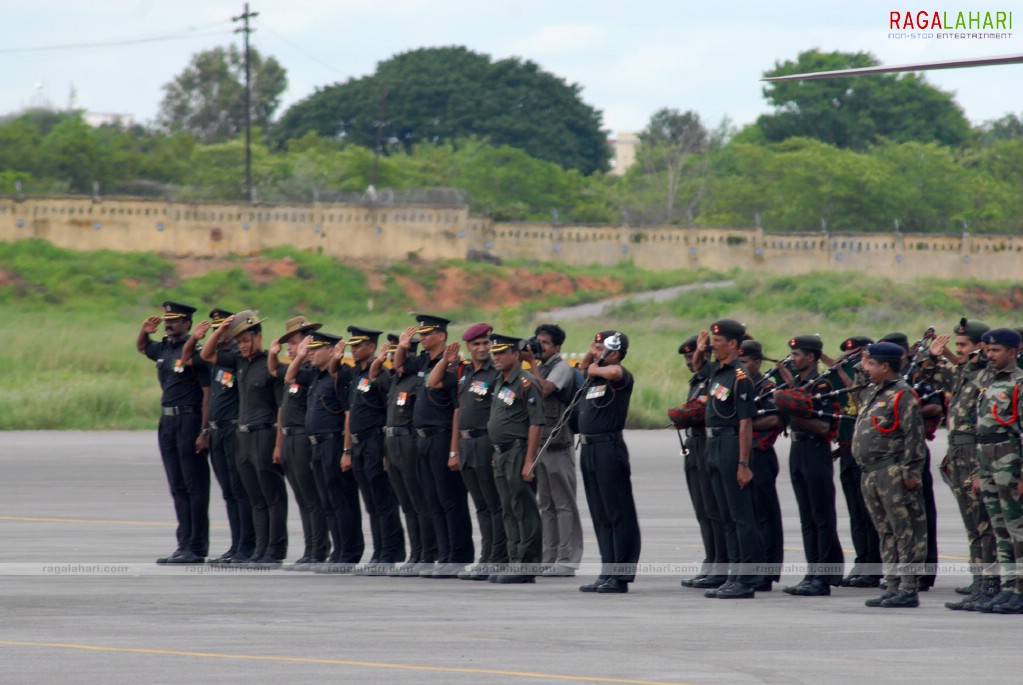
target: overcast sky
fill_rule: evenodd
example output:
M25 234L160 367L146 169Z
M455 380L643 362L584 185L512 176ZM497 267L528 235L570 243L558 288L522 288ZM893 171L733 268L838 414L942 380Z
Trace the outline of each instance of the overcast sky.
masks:
M1012 37L1001 40L890 39L889 2L822 3L805 0L712 2L684 0L486 0L253 0L251 10L260 12L252 42L263 54L275 56L287 70L289 84L281 110L323 86L372 73L376 63L402 51L427 46L462 45L497 58L521 56L581 87L584 101L603 112L604 127L611 131L639 131L653 112L664 106L697 111L710 126L727 116L741 126L769 109L762 95L761 73L806 49L869 51L887 64L1023 52L1023 2L910 3L907 9L934 11L1013 11ZM36 0L4 4L4 40L0 46L0 114L15 112L43 98L57 108L67 108L72 86L77 94L76 106L90 111L131 114L142 123L154 119L165 84L185 67L194 52L242 40L231 32L230 18L242 12L242 3L219 0ZM1022 65L930 72L928 82L952 92L973 123L1023 111ZM102 46L47 51L42 48L99 42ZM150 41L127 45L108 44L134 40Z

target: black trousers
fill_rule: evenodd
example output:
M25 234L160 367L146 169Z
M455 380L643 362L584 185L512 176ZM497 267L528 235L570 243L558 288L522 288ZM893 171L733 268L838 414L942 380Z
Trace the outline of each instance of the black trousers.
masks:
M414 434L385 437L385 443L388 466L388 477L405 519L409 548L408 563L433 562L437 560L437 550L436 539L428 504L419 480L417 468L416 438Z
M927 523L927 551L925 563L934 569L934 573L921 575L918 580L920 587L931 587L935 583L938 560L937 533L937 515L934 488L934 481L931 469L930 451L928 446L926 459L922 472L922 491L924 503L924 507Z
M506 563L509 559L506 530L506 525L503 519L503 508L496 484L493 464L495 457L492 443L487 435L473 438L462 438L459 443L460 455L460 472L466 487L473 501L481 538L481 548L479 558L480 563Z
M343 433L331 433L326 440L313 446L314 477L334 546L329 558L331 562L357 563L361 560L365 547L357 485L352 471L342 472L340 466L340 458L343 447Z
M281 458L285 474L299 509L303 531L304 549L302 557L323 560L329 555L330 543L324 510L318 493L313 473L312 450L306 435L287 435L282 438Z
M628 451L620 432L611 442L582 445L580 463L582 477L588 506L596 534L602 565L601 578L633 582L641 548L641 536L631 483L631 470Z
M726 576L728 563L724 523L710 484L710 471L706 461L706 435L698 434L687 438L686 445L688 451L684 466L687 487L700 530L705 552L701 574L712 576Z
M808 566L807 579L818 579L835 586L839 585L843 574L844 556L838 537L832 455L829 444L825 439L815 438L792 443L789 464L790 476L798 506L804 550Z
M238 433L235 425L222 428L211 429L209 433L209 450L211 466L221 489L225 504L231 537L231 542L228 553L239 558L249 558L256 547L251 506L241 481L237 465L237 447Z
M751 586L759 585L763 579L758 567L764 560L757 524L754 503L754 488L752 484L740 489L737 479L739 448L738 437L735 433L707 438L707 459L711 474L711 482L719 509L725 513L725 534L729 565L729 578Z
M255 536L254 556L266 554L278 559L286 558L288 541L287 528L287 493L282 466L273 463L273 453L276 440L275 430L262 430L248 433L238 432L238 449L237 462L239 474L252 507Z
M431 514L437 541L439 563L471 564L474 557L471 520L469 515L466 489L461 476L447 467L450 449L451 431L447 430L417 439L418 472Z
M879 537L863 498L861 483L861 469L856 463L851 451L851 443L844 443L839 445L840 457L840 479L850 518L850 528L853 545L856 555L850 575L867 575L880 578L880 573L864 574L861 568L868 564L875 569L881 569L881 558Z
M208 514L210 483L210 476L206 453L196 454L195 442L200 433L202 419L201 412L176 416L161 416L158 429L158 442L161 456L174 506L177 523L176 531L177 549L190 551L202 557L207 556L209 545L209 521Z
M365 509L369 517L373 549L370 562L393 563L404 561L405 555L404 532L401 525L397 501L384 468L384 446L382 432L378 429L352 445L352 470L358 487L362 494Z
M754 508L756 517L756 527L759 534L763 555L764 579L777 582L780 578L784 555L784 543L782 514L776 486L776 482L779 471L779 464L776 451L772 447L766 450L751 449L750 464L753 475L752 483Z

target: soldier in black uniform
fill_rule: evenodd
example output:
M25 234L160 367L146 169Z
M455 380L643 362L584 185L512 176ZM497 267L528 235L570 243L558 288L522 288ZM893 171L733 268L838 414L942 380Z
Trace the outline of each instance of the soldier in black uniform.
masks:
M333 549L325 564L313 565L313 571L319 573L350 573L361 559L365 548L357 485L352 471L342 472L340 462L344 441L345 414L352 375L350 367L342 364L345 342L338 336L316 331L302 341L296 351L296 357L286 376L286 383L297 383L308 387L306 422L307 437L312 447L314 478L333 542ZM304 369L300 364L307 358L311 359L311 369Z
M208 422L203 430L210 457L210 462L224 498L231 536L231 544L228 550L219 557L209 559L210 564L232 563L236 559L248 561L254 550L255 541L251 507L240 478L237 465L237 438L238 396L235 375L230 370L207 364L194 354L197 344L205 335L208 330L218 328L232 312L221 309L214 309L209 312L210 321L203 321L194 328L182 352L182 357L192 363L206 366L211 378L211 382L207 412ZM221 342L233 347L234 341Z
M461 477L449 464L453 414L457 403L456 388L453 382L441 389L428 388L424 382L436 364L442 363L447 340L448 319L420 313L417 317L420 326L411 326L401 334L394 364L419 377L414 410L414 423L418 438L417 445L419 477L430 508L438 545L438 565L433 571L422 571L421 576L437 578L455 578L473 560L474 552L466 489ZM412 358L409 353L412 338L418 333L424 351Z
M205 447L200 439L204 418L203 411L209 391L209 373L204 366L186 366L181 354L189 333L195 307L168 301L163 303L164 315L146 318L136 339L137 351L155 362L162 393L161 403L162 413L158 430L159 447L174 505L177 521L177 547L171 555L157 560L158 564L203 563L208 552L209 534L208 512L210 479ZM157 330L162 319L166 335L160 342L153 342L149 336Z
M461 361L459 354L459 343L451 343L445 350L445 364L436 364L427 380L427 387L438 389L450 384L452 376L457 384L459 406L455 411L448 467L457 466L474 503L481 539L479 562L476 566L458 574L461 580L486 580L494 571L494 566L506 564L509 558L501 500L495 483L493 446L487 432L494 390L500 376L491 359L491 327L483 322L469 328L463 336L471 356L471 361Z
M383 428L386 422L387 408L387 394L391 373L385 369L378 370L374 378L370 380L370 368L376 352L380 331L350 325L347 330L350 334L348 342L355 364L346 419L345 445L341 460L341 471L353 471L370 521L373 549L369 564L354 570L357 575L386 575L405 558L404 534L401 526L397 503L386 472Z
M252 506L255 532L255 549L248 563L280 567L287 552L287 493L281 466L273 463L277 415L281 383L272 377L267 366L267 352L262 348L261 321L255 311L245 310L227 319L212 335L209 342L201 351L201 359L236 373L239 385L239 473ZM237 350L221 350L219 344L225 336L238 342Z
M836 427L833 419L792 416L790 425L792 442L789 460L789 471L799 511L804 550L809 572L797 585L784 588L784 592L798 596L830 596L831 586L839 586L843 575L844 555L838 536L832 456L830 446L832 432ZM789 340L790 354L796 386L814 395L828 395L833 389L831 383L819 375L817 368L823 344L819 335L800 335ZM815 410L835 415L841 409L835 399L823 397L812 404Z
M699 374L709 381L706 417L707 455L713 490L719 508L725 516L725 529L729 563L729 578L719 588L706 590L705 597L727 599L752 598L764 579L757 568L764 559L758 532L752 487L753 473L750 465L755 405L755 388L738 359L739 345L745 334L745 325L733 320L723 319L713 323L708 331L701 331L692 364ZM709 344L717 361L705 361L702 354Z
M625 593L634 580L641 547L641 537L632 489L628 449L622 435L634 385L633 375L621 364L628 350L629 342L626 334L616 331L600 331L596 336L580 365L589 380L580 403L579 422L579 440L582 446L580 465L588 506L593 522L602 564L602 572L596 581L579 587L581 592Z
M711 488L709 467L706 462L706 435L702 420L698 426L688 426L684 428L684 469L687 487L700 530L705 552L701 570L696 577L681 579L681 586L702 589L719 588L727 579L727 566L728 562L724 521ZM691 374L686 402L701 402L706 405L708 380L696 373L692 363L697 344L697 336L693 335L680 345L678 352L684 356L686 365ZM669 411L669 416L685 410L684 406Z
M387 420L384 430L389 480L405 518L409 547L407 563L389 572L393 576L418 576L421 572L432 568L437 558L436 539L428 506L417 472L416 436L413 426L413 411L419 378L416 374L406 373L403 367L393 367L388 394ZM376 358L370 368L369 379L374 382L397 349L399 337L388 333L389 344ZM413 355L418 344L418 339L410 342Z
M758 530L763 551L764 578L757 590L769 591L773 582L779 582L784 558L783 521L776 483L780 465L773 445L784 428L782 420L773 410L771 391L774 385L770 378L761 373L763 354L762 345L757 341L749 339L740 342L739 359L753 384L756 397L764 397L757 408L757 414L752 421L752 441L750 455L754 506Z
M308 440L305 424L307 409L308 386L297 383L286 384L278 415L278 429L273 462L282 465L300 512L304 542L303 555L293 564L285 566L286 570L310 571L313 565L323 563L330 551L330 540L325 516L313 475L311 446ZM271 344L268 357L268 365L271 375L283 383L291 364L280 364L278 357L282 345L286 345L289 358L293 361L301 340L311 332L321 328L322 324L309 322L304 316L296 316L286 322L284 335ZM312 366L306 361L302 364L310 371Z
M535 378L521 369L519 346L523 340L495 333L491 336L494 366L499 374L494 389L487 429L493 450L495 484L501 500L509 563L506 571L490 574L489 581L499 583L532 583L540 569L542 546L542 531L539 511L533 491L529 485L533 479L533 467L545 421L542 396Z

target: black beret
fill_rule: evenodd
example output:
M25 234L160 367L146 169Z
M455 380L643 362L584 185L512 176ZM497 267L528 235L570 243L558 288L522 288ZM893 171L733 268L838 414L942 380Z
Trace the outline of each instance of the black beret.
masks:
M763 359L763 351L761 343L751 339L742 341L739 350L739 356L753 357Z
M695 352L698 338L695 334L682 342L678 349L678 353L683 355Z
M729 339L742 340L746 333L746 326L738 321L727 319L720 319L711 324L710 331L712 335L719 335Z
M881 338L879 342L889 342L900 346L907 352L909 348L909 341L907 335L901 332L892 332Z
M900 362L905 351L902 347L895 343L888 341L882 341L867 346L866 350L869 357L880 362Z
M969 320L964 316L960 321L959 325L955 329L956 336L964 336L969 338L975 343L979 343L984 333L991 329L989 325L977 320Z
M802 335L793 337L789 340L788 344L791 349L799 349L816 352L823 352L823 343L819 334L812 334L810 335Z
M845 352L861 348L875 343L872 339L865 336L851 336L844 341L840 346L841 351Z
M1020 333L1012 329L1006 328L997 328L985 332L982 337L982 342L989 345L993 344L1000 345L1010 348L1019 348L1021 344L1021 337Z

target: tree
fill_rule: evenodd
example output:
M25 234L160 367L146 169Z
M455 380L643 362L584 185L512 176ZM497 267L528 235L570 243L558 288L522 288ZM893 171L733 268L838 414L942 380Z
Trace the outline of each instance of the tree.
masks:
M664 220L671 222L675 213L675 204L681 184L688 177L705 177L707 170L705 154L710 146L710 136L696 112L688 111L683 113L676 109L662 108L653 114L646 128L639 134L640 144L637 155L640 166L646 176L656 178L664 194ZM702 194L702 183L697 183L687 207L687 219L692 222L695 204ZM696 168L689 163L695 158L703 162Z
M279 147L310 132L375 149L385 154L401 149L408 152L419 143L453 143L469 136L488 139L496 146L506 145L522 149L531 155L586 174L607 169L609 152L599 112L580 100L580 88L542 70L537 64L515 58L496 61L462 47L423 48L401 54L378 64L375 74L324 88L288 109L271 135Z
M897 142L932 142L954 146L962 144L970 134L969 122L952 95L929 85L920 75L909 73L770 83L763 88L764 97L777 108L774 113L760 116L757 123L769 141L779 141L798 136L814 138L841 148L863 150L885 139ZM823 53L817 50L801 52L795 62L778 63L764 76L773 76L879 65L878 60L868 53Z
M190 133L203 143L216 143L230 140L245 128L245 94L244 53L233 45L226 49L221 47L197 53L184 71L163 87L165 93L157 117L157 123L169 131ZM274 57L263 58L255 49L251 49L251 125L267 129L287 84L286 71Z

